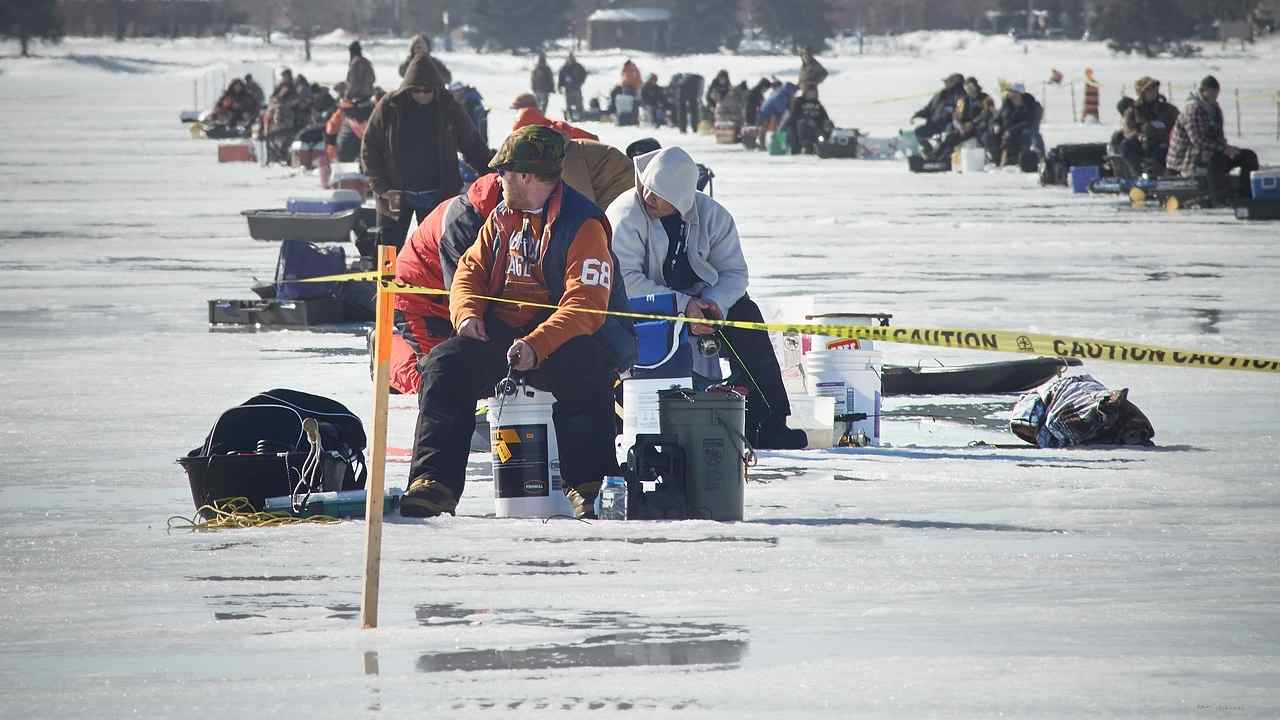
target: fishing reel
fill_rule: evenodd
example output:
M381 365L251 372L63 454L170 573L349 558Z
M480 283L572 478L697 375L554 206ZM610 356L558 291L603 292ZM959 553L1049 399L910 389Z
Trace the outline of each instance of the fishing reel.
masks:
M519 385L517 378L515 376L516 371L513 366L509 366L507 375L498 382L495 387L495 396L501 398L506 398L513 397L518 393Z
M700 335L696 336L696 347L699 353L705 357L717 357L720 352L720 344L718 338L712 334L710 335Z

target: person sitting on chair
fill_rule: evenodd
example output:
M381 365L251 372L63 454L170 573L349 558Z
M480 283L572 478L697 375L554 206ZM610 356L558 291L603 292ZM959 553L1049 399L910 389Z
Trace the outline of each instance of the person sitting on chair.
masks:
M1020 82L1015 82L1007 90L1005 100L987 135L985 144L994 162L1000 165L1020 165L1022 154L1037 145L1042 108L1033 95L1026 92L1025 86Z
M983 137L995 116L994 101L983 90L978 80L974 77L968 77L964 84L964 95L957 102L953 113L951 131L932 155L936 158L945 158L956 148L968 140Z
M1159 93L1160 82L1150 77L1144 77L1135 82L1136 102L1124 112L1123 139L1120 144L1121 154L1135 175L1149 172L1156 176L1164 174L1170 134L1180 112Z
M1197 91L1192 93L1189 103L1176 122L1171 137L1167 162L1168 168L1184 176L1193 176L1200 167L1207 171L1211 203L1225 203L1233 194L1237 197L1249 197L1252 172L1259 169L1259 159L1253 151L1228 144L1225 138L1223 114L1217 100L1221 89L1218 80L1211 74L1203 79ZM1234 168L1241 168L1239 183L1234 189L1229 186L1229 171Z
M956 104L964 95L964 76L959 73L954 73L943 79L944 87L931 98L929 102L912 116L913 120L918 118L925 120L924 124L916 127L914 132L925 156L932 154L933 147L930 141L944 133L951 125Z
M528 126L510 134L490 164L499 175L503 199L485 221L476 240L458 262L449 297L450 318L457 335L437 345L420 365L422 377L409 487L401 499L401 515L426 518L454 512L465 488L468 453L475 426L475 406L505 375L528 372L530 382L551 392L556 399L552 412L566 493L578 517L588 516L604 476L618 474L615 450L613 382L619 368L630 368L637 355L635 335L628 319L601 314L607 309L619 310L627 304L625 286L609 244L609 225L602 211L559 178L565 151L565 137L548 127Z
M674 293L685 317L690 318L692 337L716 336L720 341L718 352L727 359L732 370L731 383L747 387L746 428L748 441L757 448L799 449L808 444L805 432L786 427L790 408L779 365L766 332L696 323L702 318L763 322L761 311L747 294L748 272L734 220L727 210L711 197L695 190L698 174L697 165L684 149L674 146L635 156L636 188L616 198L606 212L613 229L613 248L619 260L620 274L632 296ZM719 359L696 353L695 373L708 378L719 378Z

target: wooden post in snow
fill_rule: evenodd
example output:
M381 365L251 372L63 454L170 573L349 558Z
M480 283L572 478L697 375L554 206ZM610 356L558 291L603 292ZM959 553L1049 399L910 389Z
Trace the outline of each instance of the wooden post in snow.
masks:
M1077 113L1077 107L1075 95L1075 83L1073 79L1070 84L1071 101L1072 109L1072 117L1073 123L1078 116Z
M366 528L363 579L361 597L361 623L364 630L377 627L384 497L389 390L389 368L394 295L384 284L383 279L394 277L396 260L396 247L381 244L378 248L378 271L381 276L376 282L375 342L374 349L375 365L371 467L366 489Z
M1234 92L1237 124L1237 137L1243 137L1242 126L1242 118L1240 96L1239 88L1237 87Z

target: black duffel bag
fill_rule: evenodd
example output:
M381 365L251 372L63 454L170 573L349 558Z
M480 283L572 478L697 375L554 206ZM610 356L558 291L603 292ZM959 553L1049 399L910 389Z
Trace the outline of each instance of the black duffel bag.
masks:
M324 397L287 389L274 389L259 394L221 414L203 443L178 460L187 474L196 509L233 497L245 497L256 510L262 510L265 498L314 492L363 489L368 471L364 455L367 441L361 420L340 403ZM306 421L314 419L320 447L316 449L305 428Z
M1040 179L1041 185L1068 185L1070 167L1096 166L1103 170L1108 153L1107 143L1086 143L1084 144L1067 144L1059 145L1048 151Z

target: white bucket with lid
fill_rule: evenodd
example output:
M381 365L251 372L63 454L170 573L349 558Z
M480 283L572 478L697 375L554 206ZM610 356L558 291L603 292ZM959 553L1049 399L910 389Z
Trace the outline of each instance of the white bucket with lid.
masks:
M986 151L974 138L966 141L953 152L953 171L960 173L984 173L986 161Z
M823 313L805 316L807 321L814 324L840 326L879 326L882 320L887 320L890 315L863 313ZM871 350L875 348L874 342L867 339L855 339L836 336L814 335L807 352L821 352L831 350Z
M823 449L832 447L838 436L833 433L835 399L829 396L801 395L787 394L791 412L786 422L790 428L805 431L807 438L806 449Z
M638 434L656 434L660 432L658 391L670 388L692 387L692 377L684 378L652 378L640 379L630 378L623 380L623 430L615 442L617 461L621 464L626 461L628 452L635 443L635 439Z
M544 518L560 515L573 517L574 513L564 493L552 412L555 399L552 393L521 386L515 396L490 399L488 415L491 425L491 445L494 482L495 515L500 518Z
M862 432L873 446L880 444L883 353L875 350L847 350L843 351L812 352L805 356L806 378L810 394L820 397L834 398L834 417L852 413L864 413L868 418L853 423L850 429L851 434ZM837 419L834 424L835 438L843 433L846 424Z

